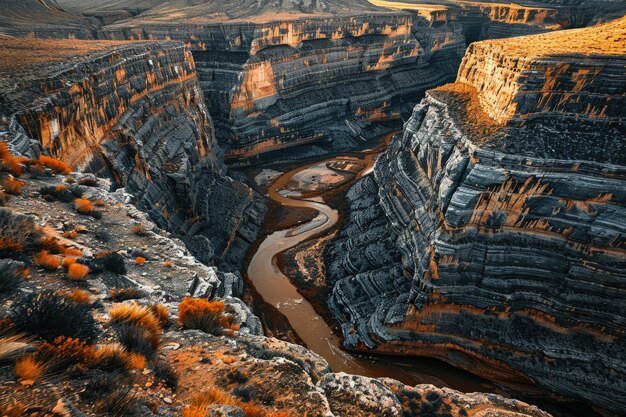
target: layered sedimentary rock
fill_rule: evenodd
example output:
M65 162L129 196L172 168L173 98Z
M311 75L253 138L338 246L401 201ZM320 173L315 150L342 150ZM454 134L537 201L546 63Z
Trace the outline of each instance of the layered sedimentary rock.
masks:
M54 0L0 0L0 35L41 37L46 38L83 38L92 38L97 27L96 23L80 15L66 11Z
M165 21L166 14L147 14L137 19L102 28L101 36L111 39L173 39L187 41L197 62L199 77L222 144L229 149L228 158L234 162L244 161L264 153L280 150L283 157L289 153L283 150L293 145L317 144L327 149L343 149L360 143L365 124L389 120L398 120L403 101L414 102L426 89L452 79L464 50L464 41L460 26L452 23L435 28L402 12L328 17L304 16L281 21L236 23L191 16L182 25L177 17L173 22Z
M626 18L598 27L474 44L464 57L457 83L432 90L416 108L403 133L377 161L374 173L353 187L348 195L351 207L347 224L325 254L330 280L337 281L330 301L331 310L342 325L347 348L434 356L513 387L531 381L557 394L577 398L615 413L626 409L626 364L624 326L626 315L623 290L626 279L626 172L624 119Z
M216 143L212 125L196 75L193 58L182 43L149 43L71 42L54 41L4 40L6 48L1 109L5 126L4 140L9 141L19 153L33 155L44 151L76 168L112 178L116 187L123 187L134 196L137 206L148 213L158 225L182 236L201 259L207 262L224 261L238 264L249 243L253 241L264 212L263 205L248 187L225 176L221 150ZM21 57L25 48L31 56L63 60L55 62L36 62L9 68L13 56ZM58 57L50 52L55 50L61 51Z

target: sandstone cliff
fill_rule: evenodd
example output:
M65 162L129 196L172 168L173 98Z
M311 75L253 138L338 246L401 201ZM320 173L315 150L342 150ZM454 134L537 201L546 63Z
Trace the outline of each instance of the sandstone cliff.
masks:
M184 45L176 43L131 43L4 40L5 58L1 109L6 127L4 134L17 152L31 155L46 152L76 168L110 178L116 188L123 187L134 196L137 206L148 213L158 225L185 238L190 247L205 262L224 262L238 265L247 247L254 239L264 212L263 204L248 187L225 176L221 150L215 140L212 124L196 74L193 58ZM8 67L25 53L34 58L30 64Z
M432 90L417 107L402 134L377 162L374 174L355 185L348 195L351 210L347 224L326 253L329 279L337 281L330 301L331 310L341 324L347 348L434 356L513 387L531 381L559 395L579 398L604 409L619 413L625 409L624 302L622 291L626 268L624 237L626 187L624 111L625 74L624 69L626 18L602 26L509 40L480 42L471 46L459 71L458 83Z

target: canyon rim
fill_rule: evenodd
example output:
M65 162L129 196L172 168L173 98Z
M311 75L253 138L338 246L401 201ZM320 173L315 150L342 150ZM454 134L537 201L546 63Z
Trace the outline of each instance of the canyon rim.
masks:
M396 416L400 417L499 416L617 416L626 414L626 5L623 0L468 1L460 0L20 0L0 0L0 416L238 416Z

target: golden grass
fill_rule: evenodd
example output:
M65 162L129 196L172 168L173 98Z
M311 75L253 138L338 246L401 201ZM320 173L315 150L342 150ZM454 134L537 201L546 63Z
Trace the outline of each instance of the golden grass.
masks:
M36 381L40 379L44 374L46 370L46 366L44 362L36 359L33 355L27 355L29 356L24 356L16 360L15 367L15 373L19 381Z
M41 250L35 257L35 263L42 268L48 270L53 271L59 268L62 262L60 257L55 255L51 255L47 250Z
M111 322L121 324L125 323L130 324L135 324L145 329L153 334L158 334L161 330L161 326L158 319L155 316L150 308L141 306L135 303L120 303L114 305L109 311Z
M108 344L99 345L95 351L94 360L93 362L96 367L105 367L111 369L129 369L132 367L133 361L130 353L119 343L110 343Z
M76 263L72 263L74 264L69 265L67 274L70 279L74 281L85 281L87 276L90 271L88 266L82 264Z

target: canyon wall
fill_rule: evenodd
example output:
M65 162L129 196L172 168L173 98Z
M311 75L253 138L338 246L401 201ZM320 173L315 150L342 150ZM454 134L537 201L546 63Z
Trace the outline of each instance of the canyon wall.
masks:
M424 90L453 79L465 46L460 26L452 23L436 28L416 23L411 15L403 13L330 17L304 17L294 20L260 23L246 23L158 24L150 20L109 26L102 29L101 36L110 39L173 39L187 41L198 64L198 73L222 145L228 149L227 158L234 163L243 162L280 149L281 158L290 154L285 149L295 145L315 144L329 150L347 149L358 145L362 140L364 126L373 123L394 120L398 123L403 105L416 102Z
M344 333L346 348L437 357L506 385L526 390L532 382L556 394L576 398L618 414L626 408L625 306L623 288L626 281L626 175L624 111L625 76L624 71L626 18L603 26L500 41L475 43L464 57L457 83L430 91L405 126L404 132L378 160L373 174L357 183L347 195L351 214L335 241L326 248L327 278L335 284L329 304Z
M98 42L103 52L94 52L94 42L72 42L70 54L77 55L58 62L39 63L32 68L20 65L9 72L3 83L2 108L7 134L16 151L36 156L40 151L46 152L75 168L110 178L116 188L121 186L134 197L136 205L148 214L161 227L181 236L200 259L208 263L221 262L238 266L248 246L256 237L256 231L264 216L264 206L250 188L227 177L221 150L216 142L212 124L196 74L193 58L182 43L120 43ZM64 41L30 41L4 40L5 46L20 52L25 43L40 53L53 56L55 48L63 49Z

